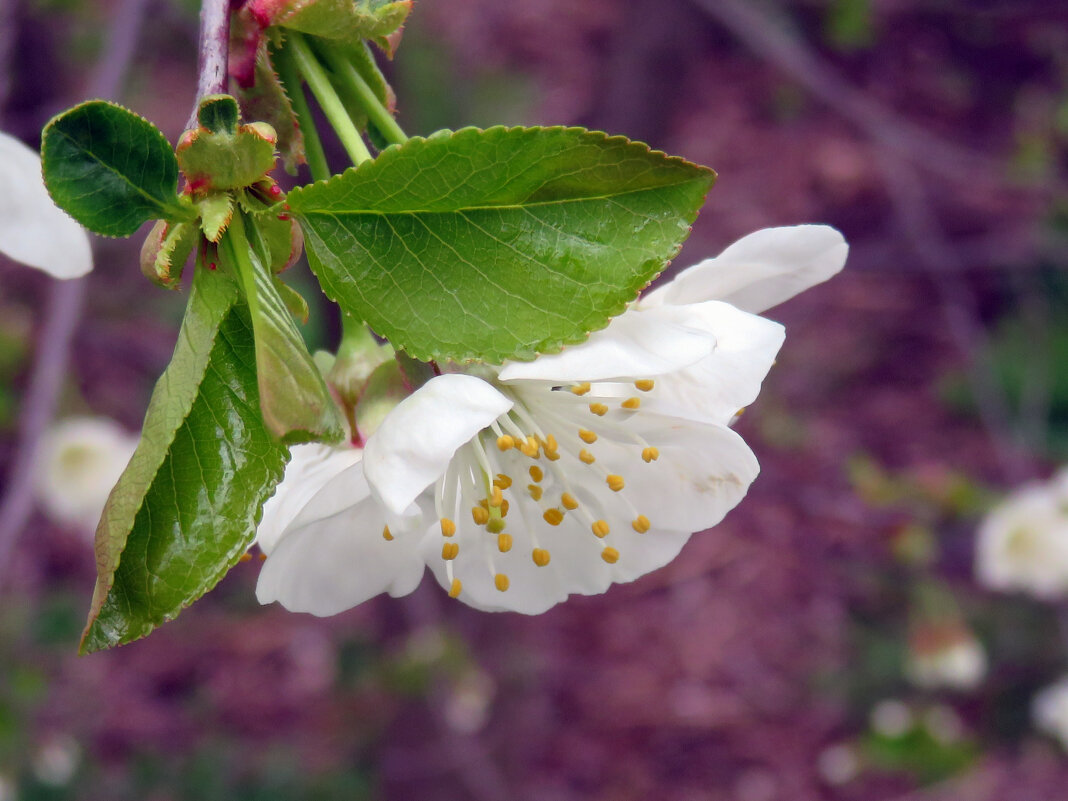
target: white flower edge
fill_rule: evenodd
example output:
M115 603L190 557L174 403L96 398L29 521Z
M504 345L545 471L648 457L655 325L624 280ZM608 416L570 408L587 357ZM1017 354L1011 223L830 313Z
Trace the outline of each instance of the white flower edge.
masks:
M90 532L94 531L109 495L128 463L138 443L138 438L113 420L102 417L73 417L56 422L43 435L35 455L34 490L38 503L47 516L56 522Z
M92 268L92 256L89 238L84 229L54 204L43 182L40 155L15 138L0 131L0 245L0 251L15 261L41 270L58 279L70 279L86 275Z
M1033 699L1031 709L1033 723L1037 729L1056 738L1064 749L1068 752L1068 674L1038 692Z
M1068 594L1068 493L1066 487L1068 471L1062 471L1047 482L1032 482L1018 488L988 513L979 526L977 535L975 569L977 580L988 588L1001 591L1022 591L1043 599L1054 599Z
M638 302L641 309L667 304L680 304L711 300L724 301L741 310L756 314L778 305L799 293L830 278L842 269L848 254L848 245L839 231L827 225L800 225L761 229L738 240L726 248L719 256L705 260L682 271L670 281L648 293Z
M390 515L372 495L364 477L361 451L357 449L334 449L318 445L294 446L294 454L278 492L267 502L256 540L266 557L257 582L256 595L261 605L277 601L288 610L324 617L337 614L384 592L398 598L411 592L417 587L426 569L418 550L421 515L414 511L406 518Z

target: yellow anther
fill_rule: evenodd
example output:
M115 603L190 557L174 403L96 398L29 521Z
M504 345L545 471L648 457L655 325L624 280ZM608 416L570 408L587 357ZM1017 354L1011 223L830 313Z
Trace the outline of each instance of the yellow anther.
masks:
M501 489L497 486L493 486L490 497L488 501L490 507L497 508L501 507L503 500Z
M632 528L639 533L645 533L650 529L651 525L649 519L643 515L639 515L632 523Z
M462 589L462 582L458 579L454 578L452 581L451 586L448 593L449 597L454 598L458 597Z
M494 581L497 591L505 592L509 588L510 584L508 575L501 573L495 575Z
M383 538L388 541L392 541L394 538L387 524L383 529L382 534Z
M579 507L579 502L569 493L564 492L561 497L561 504L568 510L573 510Z
M554 451L558 450L558 443L553 434L548 433L543 441L543 448L547 451Z
M608 411L608 407L602 403L597 402L589 404L589 411L596 415L601 416L605 415Z
M744 406L743 408L741 408L735 413L735 417L740 417L745 413L746 409Z
M571 392L579 396L587 394L591 388L591 384L588 382L584 382L571 387Z
M501 518L492 518L487 524L487 531L494 534L498 534L503 531L506 525L505 521Z
M499 450L503 452L515 447L516 443L514 438L509 435L503 435L497 438L497 446Z
M658 459L659 455L658 448L649 446L643 449L642 454L643 460L648 463Z
M456 525L450 518L442 518L440 521L440 527L442 535L446 537L452 537L456 532Z
M488 511L489 507L488 500L484 498L479 500L479 506L484 509Z
M579 429L578 434L581 439L588 444L596 442L598 438L596 433L587 429Z
M594 535L600 538L607 536L610 532L609 524L604 520L597 520L592 524L591 529Z
M527 488L530 495L536 501L540 501L542 497L543 491L541 487L536 484L530 484Z
M539 457L540 453L540 446L537 440L532 436L528 436L525 443L519 446L522 453L530 458L535 459Z
M582 449L579 454L579 459L583 462L587 464L591 464L595 461L595 457L586 449Z
M606 563L615 564L619 558L619 551L611 547L606 547L602 552L601 556Z
M620 475L611 474L606 477L606 483L612 491L619 492L624 488L624 480Z
M641 404L640 398L635 396L636 397L631 397L621 402L621 407L630 410L635 410L639 408Z
M471 509L472 516L475 524L480 526L487 524L490 518L488 511L480 506L476 506Z
M442 560L450 560L455 559L459 552L459 545L455 542L445 542L442 547Z
M493 483L494 485L499 487L503 490L509 489L513 483L511 478L507 475L502 473L503 474L497 474L497 476Z
M532 552L532 558L535 564L540 567L543 567L548 565L550 561L550 554L548 550L539 548L535 548Z
M650 391L654 388L655 382L651 379L642 379L634 381L634 385L639 391L646 392Z
M508 499L503 499L500 509L501 517L506 517L508 513L510 507Z
M552 526L558 526L564 520L564 514L557 508L550 508L544 512L543 519Z
M537 465L533 465L529 468L529 472L531 479L535 482L539 482L543 480L544 474L541 468Z
M550 461L555 461L560 458L560 454L556 451L550 451L546 450L544 453L545 457Z
M508 552L512 548L513 542L512 536L506 533L498 534L497 543L498 550L502 553Z

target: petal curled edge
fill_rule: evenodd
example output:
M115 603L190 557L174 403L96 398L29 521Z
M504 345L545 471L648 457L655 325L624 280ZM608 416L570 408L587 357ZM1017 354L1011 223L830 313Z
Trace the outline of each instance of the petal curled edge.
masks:
M0 251L15 261L40 269L59 279L77 278L92 270L92 257L89 239L84 229L55 205L44 186L39 155L16 138L0 132Z
M681 369L708 356L716 346L716 340L705 330L692 328L678 322L678 315L669 307L644 309L630 309L612 320L606 328L591 334L587 341L554 354L543 355L530 362L509 362L500 372L500 380L544 380L557 382L627 380L632 377L655 377Z
M290 611L329 616L353 607L383 592L398 597L413 591L423 576L424 563L418 549L419 536L412 532L392 527L394 538L388 541L381 535L387 519L385 511L372 496L358 464L344 473L349 496L348 505L331 516L303 523L299 516L280 538L261 569L256 590L257 599L263 604L277 601ZM330 483L340 486L339 475Z
M352 492L349 480L335 483L332 490L324 492L334 477L343 474L348 478L348 470L352 469L352 481L362 480L361 450L354 448L334 448L318 444L293 445L290 452L291 457L282 480L264 506L260 523L257 529L256 543L264 553L270 554L287 528L300 515L306 522L327 517L355 503L360 498Z
M645 308L668 304L682 304L710 300L721 300L751 313L760 313L833 276L843 268L848 252L848 246L840 232L826 225L801 225L762 229L746 236L732 244L717 257L705 260L680 272L674 279L643 297L638 305Z
M706 357L680 370L658 377L655 390L647 398L648 409L665 414L726 424L742 409L755 400L785 338L785 331L782 325L759 316L742 311L727 303L716 301L660 308L674 311L676 323L705 332L716 341L716 348Z
M364 453L364 471L373 493L395 514L404 514L420 493L444 474L456 450L512 407L513 402L481 378L463 374L447 374L434 377L391 411L375 434L368 440Z

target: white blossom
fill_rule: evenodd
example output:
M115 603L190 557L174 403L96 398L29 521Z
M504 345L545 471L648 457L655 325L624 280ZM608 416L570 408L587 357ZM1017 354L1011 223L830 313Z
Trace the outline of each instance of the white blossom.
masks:
M965 629L955 629L949 637L943 637L931 642L912 643L906 667L906 676L915 686L926 689L935 689L943 687L956 690L968 690L977 686L985 677L988 663L985 651L979 641Z
M35 457L34 490L43 511L56 522L89 532L94 531L109 495L128 463L137 445L138 439L113 420L99 417L72 417L57 422L43 435Z
M783 327L753 314L840 270L847 248L839 233L822 225L758 231L655 291L582 343L526 363L450 368L401 402L369 439L361 461L322 479L319 493L303 493L280 531L260 539L269 554L257 596L321 614L380 592L392 576L404 578L387 587L394 595L415 586L412 554L418 553L450 595L480 609L540 613L572 594L603 593L611 583L632 580L673 560L693 532L713 527L741 500L759 470L754 455L728 424L756 396L783 340ZM433 509L434 523L419 528L420 507ZM744 311L717 297L717 293L745 306Z
M0 132L0 248L0 252L17 262L43 270L56 278L75 278L88 273L93 266L89 239L84 229L54 204L43 182L40 156L13 136Z
M1014 491L986 516L978 531L976 571L979 582L992 589L1007 591L1022 591L1043 599L1057 598L1068 592L1068 472L1063 471L1049 481L1030 483Z
M1032 702L1031 712L1034 725L1040 730L1058 739L1065 750L1068 750L1068 676L1063 676L1056 682L1038 692Z

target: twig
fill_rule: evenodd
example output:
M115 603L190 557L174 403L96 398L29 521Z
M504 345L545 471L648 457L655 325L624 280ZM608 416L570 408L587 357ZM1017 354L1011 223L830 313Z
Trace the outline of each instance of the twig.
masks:
M764 5L747 0L692 0L701 8L727 28L753 51L773 64L859 128L867 135L905 159L938 173L973 184L983 175L998 175L1002 167L996 161L930 133L902 118L875 101L841 77L790 33L788 20L760 9Z
M203 0L201 11L201 20L199 44L198 81L196 102L186 128L195 128L197 123L197 108L204 97L225 92L228 84L228 55L230 28L230 0Z
M79 323L85 300L87 278L53 282L50 288L33 367L19 422L17 447L8 475L6 491L0 504L0 587L8 573L9 557L33 507L33 466L40 438L53 417L65 375L74 334ZM128 71L140 33L148 0L124 0L115 15L108 37L104 61L99 64L90 83L90 92L94 97L118 97L124 77Z
M857 90L790 34L782 20L772 20L754 4L736 0L693 0L759 55L774 64L845 119L853 123L881 149L881 165L895 214L917 261L929 273L939 290L945 323L955 344L970 361L969 379L981 421L987 431L1006 479L1015 483L1033 472L1021 451L1008 444L1009 407L1006 397L981 355L987 338L977 315L971 291L961 278L964 270L959 258L938 223L916 166L920 165L935 172L972 183L981 170L993 176L997 162L934 136L901 119Z

